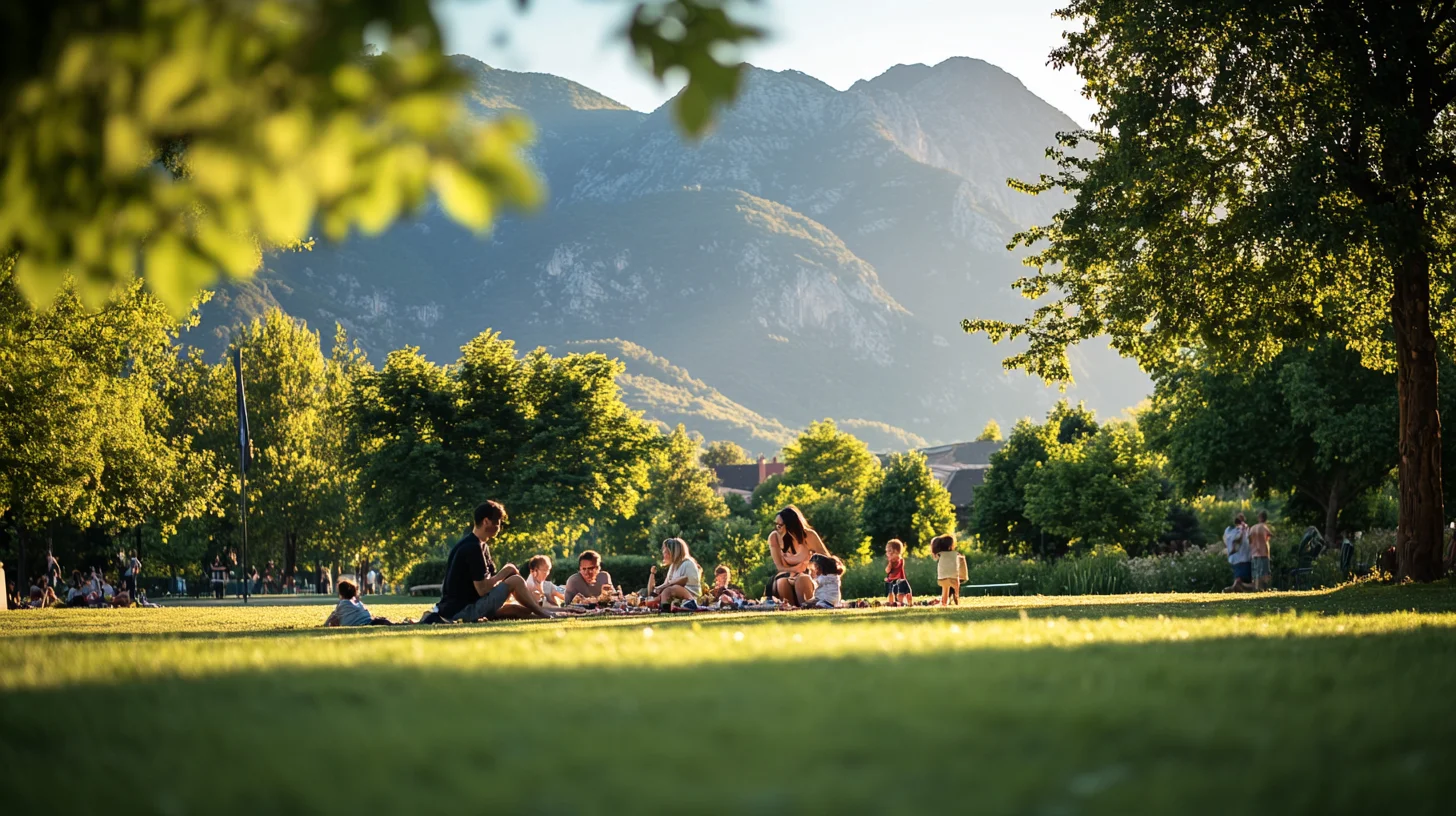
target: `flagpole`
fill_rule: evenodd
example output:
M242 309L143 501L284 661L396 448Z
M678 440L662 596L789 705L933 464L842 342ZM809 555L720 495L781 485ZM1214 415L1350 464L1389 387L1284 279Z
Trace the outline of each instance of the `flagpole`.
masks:
M249 603L250 581L247 572L248 557L247 536L247 507L246 492L247 488L246 473L246 468L241 469L241 489L240 493L241 505L242 556L243 592L243 599L245 604ZM244 451L242 457L247 456Z
M236 381L238 408L239 436L241 532L241 544L242 560L240 566L242 578L242 596L245 604L249 603L250 589L250 577L248 573L247 524L247 482L246 478L249 455L250 436L247 421L246 406L242 373L241 347L236 347L233 352Z

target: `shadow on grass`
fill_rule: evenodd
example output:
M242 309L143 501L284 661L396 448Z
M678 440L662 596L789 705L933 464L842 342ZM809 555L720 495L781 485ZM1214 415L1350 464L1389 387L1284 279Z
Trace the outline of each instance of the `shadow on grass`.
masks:
M52 809L58 791L69 801L111 801L124 789L123 812L196 813L504 812L595 813L665 809L734 812L920 812L948 808L981 812L1225 813L1231 785L1240 791L1239 812L1441 812L1448 803L1445 775L1456 739L1456 635L1445 629L1424 629L1372 637L1296 638L1274 645L1256 638L1056 649L985 649L908 654L888 652L742 663L526 670L490 663L458 668L388 664L349 669L250 669L224 674L0 693L0 789L16 814ZM1392 677L1401 677L1401 694L1386 694Z

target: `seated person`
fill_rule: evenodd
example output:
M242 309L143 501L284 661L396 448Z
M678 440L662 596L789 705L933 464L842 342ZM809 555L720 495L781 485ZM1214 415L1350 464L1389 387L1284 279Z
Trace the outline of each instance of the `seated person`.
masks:
M337 591L340 600L323 625L327 627L342 626L363 626L370 625L374 619L370 612L357 597L358 591L354 581L343 579L338 582Z
M579 567L578 572L569 577L563 589L563 594L568 602L575 603L579 597L583 599L594 599L600 596L603 590L612 585L612 576L600 568L601 557L595 550L586 550L579 555Z
M508 519L504 506L494 501L488 501L475 508L474 526L452 549L448 557L440 602L421 622L450 621L466 622L529 617L554 618L559 614L546 610L535 600L516 567L510 563L496 571L487 542L498 534ZM514 598L517 603L506 605L507 598Z
M41 576L36 585L32 585L30 592L30 608L47 608L60 606L61 602L51 586L48 577Z
M726 595L730 603L735 600L740 600L746 597L741 588L731 583L731 568L721 564L715 567L713 585L707 587L704 593L704 597L708 603L719 603Z
M559 606L565 602L563 590L549 580L552 563L551 559L543 554L538 554L529 559L527 563L528 574L525 580L527 586L535 597L542 605Z
M90 582L82 583L80 570L73 570L70 584L67 590L64 605L68 607L86 607L92 604L94 594Z
M809 572L816 585L814 596L803 604L805 608L829 609L842 607L840 579L843 569L842 562L836 557L815 553L809 560Z
M653 566L650 571L647 593L650 599L648 603L665 607L675 600L690 602L689 608L696 608L696 598L702 594L701 569L691 555L687 543L680 538L670 538L663 541L661 551L662 564L669 568L661 586L654 589L657 567Z

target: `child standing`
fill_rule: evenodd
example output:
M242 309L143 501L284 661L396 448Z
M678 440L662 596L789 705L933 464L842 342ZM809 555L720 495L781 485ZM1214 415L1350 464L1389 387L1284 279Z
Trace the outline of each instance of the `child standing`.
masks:
M887 559L885 583L887 595L887 606L913 606L913 597L911 588L905 574L904 545L900 539L890 539L886 545L886 555Z
M954 536L946 534L932 538L931 547L932 557L936 559L938 583L942 591L940 603L943 607L953 602L958 606L960 598L960 585L968 576L968 570L964 556L956 551Z
M805 608L829 609L843 606L840 580L843 569L842 561L836 557L816 553L810 558L809 571L815 582L816 589L813 598L804 604Z

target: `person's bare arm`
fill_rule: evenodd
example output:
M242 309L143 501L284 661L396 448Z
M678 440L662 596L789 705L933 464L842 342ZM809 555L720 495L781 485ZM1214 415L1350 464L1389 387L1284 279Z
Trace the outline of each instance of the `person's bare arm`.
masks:
M503 581L512 576L520 574L514 564L507 564L493 575L481 580L477 580L473 582L477 592L482 597L492 590Z
M787 571L791 568L786 555L783 551L781 535L776 531L770 533L768 541L770 550L771 558L775 566L778 571Z

